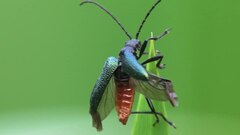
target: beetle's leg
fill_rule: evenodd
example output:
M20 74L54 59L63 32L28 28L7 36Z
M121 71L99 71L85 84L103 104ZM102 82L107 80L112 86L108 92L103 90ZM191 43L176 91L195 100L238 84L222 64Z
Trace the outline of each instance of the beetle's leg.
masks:
M143 55L149 40L154 40L155 41L160 39L166 35L170 33L170 29L166 29L165 31L158 36L156 37L152 37L145 40L144 41L140 49L139 56L138 55L137 59L140 59L142 55Z
M147 111L149 112L131 112L131 114L154 114L155 115L156 114L162 117L164 120L166 122L171 126L176 129L176 128L175 124L168 120L167 119L162 113L157 112L155 113L151 112Z
M141 54L144 55L148 55L149 53L150 52L145 52L145 51ZM159 52L161 51L157 50L154 52L158 55L161 53Z
M153 125L154 127L158 122L159 124L159 119L157 115L154 107L150 99L145 97L146 101L147 101L148 105L150 108L152 113L155 115L156 119L156 120Z
M164 120L166 122L171 126L176 129L176 128L175 124L168 120L162 113L156 112L157 113L149 112L131 112L131 114L156 114L162 117Z
M160 51L158 50L155 51L157 55L160 55Z
M163 64L161 64L161 62L164 56L162 55L156 55L158 56L154 56L148 59L141 63L143 65L147 64L148 63L153 62L158 60L157 64L156 65L157 67L161 69L165 68L165 65Z
M146 100L148 104L149 108L150 106L151 111L149 112L150 111L146 112L131 112L131 114L154 114L156 118L156 120L153 125L154 127L159 121L159 119L157 115L161 116L165 122L166 122L171 126L175 128L176 128L175 124L167 119L162 113L158 112L156 112L156 111L151 100L148 98L146 98Z
M140 59L142 55L143 55L147 45L148 41L149 40L144 40L144 41L140 49L139 56L138 55L137 59Z
M166 35L169 34L171 29L166 29L165 31L160 34L160 35L156 37L152 37L148 39L147 40L147 41L152 40L154 40L155 41L160 39Z
M171 126L175 128L177 127L173 124L175 123L173 123L166 118L162 113L158 112L157 113L151 100L152 99L146 98L146 99L146 100L152 112L153 112L157 119L156 120L154 124L154 125L158 123L159 121L158 117L156 116L159 115L163 118L163 120L169 124Z

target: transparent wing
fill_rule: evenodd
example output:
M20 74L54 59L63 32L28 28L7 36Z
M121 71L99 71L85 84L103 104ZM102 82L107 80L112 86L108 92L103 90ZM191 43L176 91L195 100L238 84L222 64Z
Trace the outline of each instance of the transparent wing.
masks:
M107 117L105 116L108 116L111 111L115 106L115 92L116 90L115 85L114 78L112 77L107 87L108 88L106 88L101 100L97 109L98 114L99 113L101 120L103 120Z
M109 57L106 61L103 68L101 73L93 89L90 99L90 113L92 117L93 122L93 126L96 127L97 130L100 131L102 130L102 125L101 121L109 114L114 107L115 91L115 85L113 75L118 66L118 59L117 59L114 57Z
M148 81L144 81L133 79L132 79L136 87L136 90L148 98L156 100L167 101L169 100L173 106L178 106L177 97L176 93L174 92L172 84L170 80L164 79L157 76L153 74L149 73L149 79Z

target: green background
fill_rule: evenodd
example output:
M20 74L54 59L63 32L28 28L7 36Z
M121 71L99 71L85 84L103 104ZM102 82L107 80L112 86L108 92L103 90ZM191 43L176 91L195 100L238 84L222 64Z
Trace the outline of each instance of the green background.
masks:
M104 130L99 134L91 125L91 119L88 113L90 93L105 61L108 56L117 56L119 51L124 45L127 38L121 30L110 17L93 5L79 6L80 0L0 0L0 135L91 135L98 134L113 135L130 134L133 118L131 117L126 127L118 122L115 111L103 122ZM168 103L169 118L176 123L178 130L170 129L171 135L229 135L238 134L240 126L239 85L240 66L239 62L240 54L239 37L240 25L240 2L235 0L194 0L163 0L150 17L142 31L139 39L143 40L149 37L151 32L158 34L167 28L172 28L172 33L156 43L156 47L165 55L164 60L166 67L161 73L161 75L172 80L178 95L180 104L179 108L172 108ZM130 33L134 35L143 17L156 0L116 0L112 1L97 0L113 13L122 23Z

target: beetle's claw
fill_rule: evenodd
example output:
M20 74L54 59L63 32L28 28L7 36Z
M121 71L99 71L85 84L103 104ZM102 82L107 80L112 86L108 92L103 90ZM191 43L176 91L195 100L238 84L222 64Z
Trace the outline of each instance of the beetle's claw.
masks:
M154 128L155 126L155 125L159 123L159 119L155 119L157 120L153 123Z
M160 69L164 69L165 68L165 64L161 64L156 66Z

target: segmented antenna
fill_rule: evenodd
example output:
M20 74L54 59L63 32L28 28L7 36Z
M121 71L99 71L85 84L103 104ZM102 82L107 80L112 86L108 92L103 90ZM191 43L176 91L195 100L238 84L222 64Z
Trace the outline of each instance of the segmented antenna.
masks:
M130 35L125 29L122 24L118 21L116 17L115 17L106 9L98 3L94 1L88 0L86 0L80 3L80 5L82 5L86 3L91 3L99 7L100 8L113 18L115 21L121 28L129 38L129 39L133 39L132 38Z
M145 22L149 16L150 14L153 10L161 1L162 0L158 0L151 8L146 15L143 20L139 28L137 33L136 34L136 39L138 39L140 33L143 26Z

